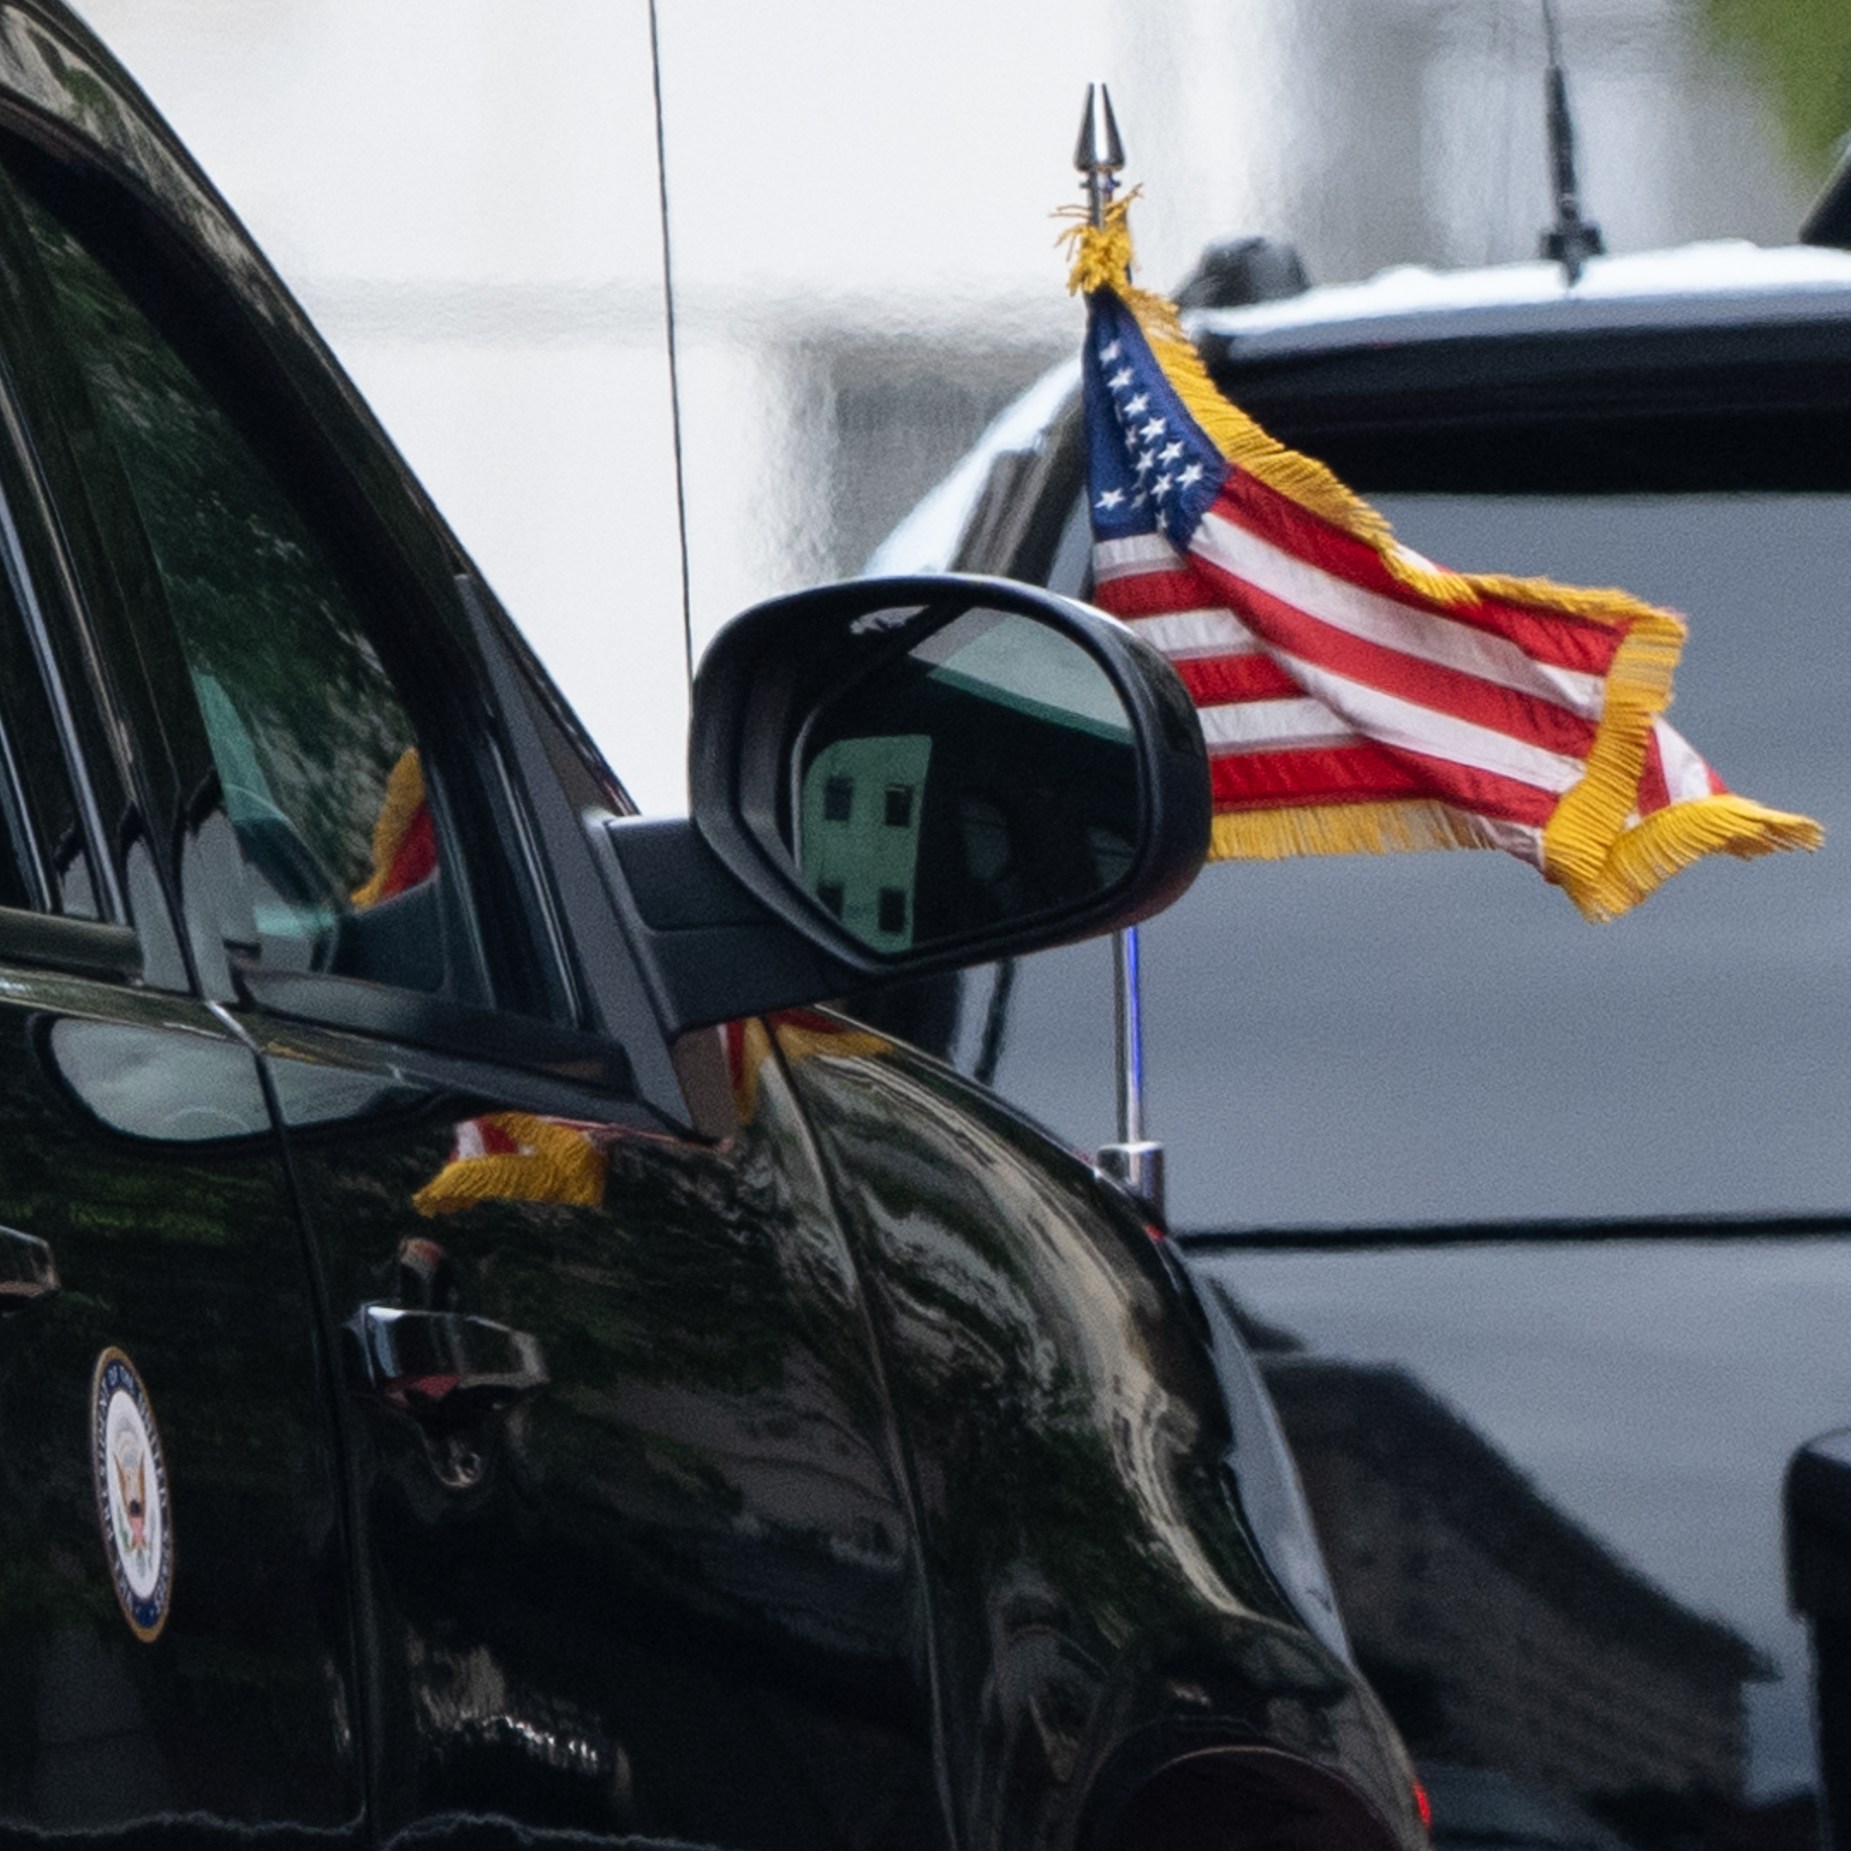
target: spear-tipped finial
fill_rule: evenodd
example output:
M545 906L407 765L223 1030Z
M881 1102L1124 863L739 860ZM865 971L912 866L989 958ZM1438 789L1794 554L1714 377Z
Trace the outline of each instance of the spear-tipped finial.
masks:
M1547 130L1556 219L1541 241L1541 255L1562 264L1571 285L1577 282L1587 257L1604 252L1604 242L1599 226L1581 216L1575 163L1574 134L1558 27L1552 0L1541 0L1548 62L1545 80Z
M1098 229L1104 227L1107 208L1118 185L1116 175L1125 166L1123 149L1106 85L1089 83L1074 159L1076 168L1084 175L1091 224Z

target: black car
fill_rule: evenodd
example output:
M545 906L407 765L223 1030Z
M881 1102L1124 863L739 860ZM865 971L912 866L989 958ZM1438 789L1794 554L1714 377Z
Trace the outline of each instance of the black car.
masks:
M1220 387L1278 437L1320 458L1390 515L1403 542L1450 565L1620 586L1691 616L1676 718L1733 785L1824 818L1834 834L1819 858L1690 870L1632 918L1597 930L1503 857L1453 855L1222 867L1142 933L1152 1126L1168 1145L1173 1240L1210 1298L1245 1331L1293 1448L1353 1647L1417 1758L1440 1846L1749 1847L1851 1842L1851 1371L1851 1152L1843 1012L1851 679L1851 285L1846 178L1812 221L1814 244L1770 251L1735 242L1588 259L1577 279L1550 261L1450 273L1405 267L1364 283L1307 290L1294 265L1251 247L1221 252L1183 292L1200 352ZM878 568L1002 571L1082 597L1090 587L1077 364L1042 381L877 555ZM948 1046L1077 1141L1108 1111L1105 960L1085 947L1025 961ZM1270 300L1215 305L1220 282L1262 275Z
M1264 1396L1228 1392L1233 1339L1129 1196L983 1092L870 1030L806 1004L1099 931L1162 905L1192 878L1208 826L1201 738L1168 666L1078 605L994 580L918 578L836 588L749 612L712 647L695 696L693 823L642 819L238 224L101 45L55 0L0 0L0 1840L10 1844L608 1843L749 1848L1414 1847L1424 1840L1408 1762L1335 1623Z

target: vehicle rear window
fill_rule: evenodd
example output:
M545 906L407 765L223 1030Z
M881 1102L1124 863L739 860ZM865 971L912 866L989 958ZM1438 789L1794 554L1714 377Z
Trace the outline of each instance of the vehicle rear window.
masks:
M1448 565L1618 586L1684 613L1691 624L1671 719L1735 790L1826 824L1826 848L1743 865L1720 858L1685 870L1630 917L1592 927L1528 868L1494 853L1436 853L1209 865L1180 904L1142 927L1150 1125L1167 1146L1172 1217L1179 1225L1214 1228L1726 1213L1841 1212L1851 1199L1851 1066L1846 1063L1845 921L1851 912L1851 653L1846 641L1851 495L1720 490L1674 494L1374 494L1406 543ZM999 1037L975 985L957 1053L1001 1045L995 1083L1084 1147L1110 1134L1113 1018L1110 950L1095 943L1027 960L1006 1000ZM1070 591L1084 585L1084 534L1059 551Z

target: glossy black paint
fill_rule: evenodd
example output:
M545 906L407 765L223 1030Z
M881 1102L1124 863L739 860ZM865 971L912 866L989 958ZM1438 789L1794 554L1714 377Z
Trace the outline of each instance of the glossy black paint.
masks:
M369 1304L460 1315L532 1338L544 1365L506 1405L445 1410L441 1391L393 1397L350 1373L364 1555L382 1699L379 1828L389 1832L453 1812L505 1813L526 1823L712 1844L929 1847L943 1842L935 1790L925 1617L860 1290L783 1081L758 1035L740 1053L744 1122L724 1149L702 1149L600 1128L609 1166L598 1203L524 1202L507 1195L431 1215L412 1200L447 1165L460 1122L521 1106L517 1075L496 1100L460 1101L340 1062L356 1107L334 1114L326 1084L313 1088L313 1118L292 1127L292 1155L337 1316ZM284 1112L315 1078L298 1048L272 1062Z
M687 1036L635 953L611 840L630 804L258 254L106 52L51 0L0 0L0 494L7 516L0 789L9 881L0 897L0 1556L0 1837L12 1842L600 1842L867 1848L1416 1846L1421 1832L1396 1736L1339 1648L1300 1611L1273 1564L1299 1531L1260 1510L1263 1463L1210 1368L1210 1326L1186 1281L1111 1187L961 1084L833 1016ZM140 1637L116 1610L85 1447L88 1384L108 1348L133 1356L168 1458L176 1570L171 1611ZM426 863L371 899L341 873L320 924L297 901L358 828L387 875L385 767L420 780ZM1200 765L1176 690L1114 643L1159 756ZM342 708L312 754L319 655L287 656L296 632L342 651ZM1140 843L1148 899L1179 882L1195 850L1183 837ZM1146 807L1149 830L1190 817L1182 786Z
M1111 1842L1110 1800L1193 1749L1266 1746L1292 1755L1309 1790L1322 1770L1360 1791L1377 1823L1350 1822L1353 1844L1412 1828L1409 1772L1355 1669L1312 1636L1264 1561L1241 1503L1243 1465L1197 1324L1184 1315L1162 1239L1113 1186L1084 1171L1063 1172L1041 1134L948 1074L892 1046L786 1022L777 1032L862 1249L919 1507L924 1562L938 1619L948 1744L967 1843L994 1846Z
M8 979L0 996L0 1167L9 1229L45 1243L58 1289L11 1308L0 1331L0 1653L4 1654L0 1835L29 1826L48 1833L128 1827L183 1813L230 1822L291 1822L338 1835L361 1815L360 1710L336 1461L306 1258L252 1055L194 1003L48 973ZM105 1348L123 1349L142 1376L165 1442L176 1590L160 1641L141 1645L119 1614L102 1537L87 1440L91 1371Z

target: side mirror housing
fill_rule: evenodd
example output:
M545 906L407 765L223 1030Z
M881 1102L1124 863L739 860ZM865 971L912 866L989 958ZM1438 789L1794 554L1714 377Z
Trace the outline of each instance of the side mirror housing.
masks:
M772 601L738 617L711 644L696 681L690 748L691 822L606 824L620 902L670 1033L1049 946L1126 925L1165 907L1189 885L1206 854L1211 810L1206 755L1192 705L1169 664L1122 625L1075 602L1005 580L940 576L851 582Z

